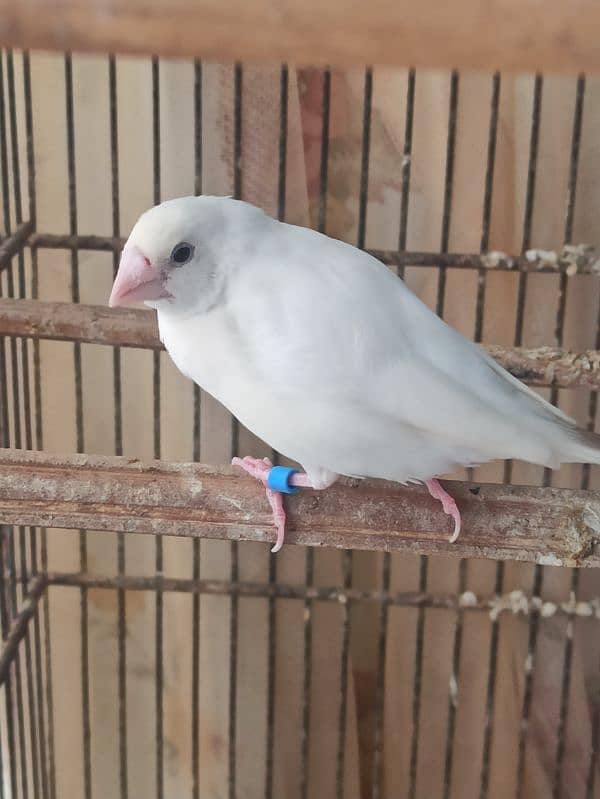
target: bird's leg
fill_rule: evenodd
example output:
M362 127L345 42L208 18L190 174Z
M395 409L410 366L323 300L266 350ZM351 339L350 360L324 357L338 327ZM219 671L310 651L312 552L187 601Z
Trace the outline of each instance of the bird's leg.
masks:
M454 543L459 536L461 528L461 516L455 501L442 486L437 479L425 480L425 484L431 496L441 502L443 511L454 519L454 531L449 539L450 543Z
M268 487L267 482L268 475L273 466L271 462L268 458L258 459L247 456L243 458L232 458L232 465L239 467L251 476L263 483L273 516L273 520L277 531L276 543L270 551L277 552L282 548L284 542L286 514L283 504L283 498L281 493L275 491Z
M269 473L273 468L273 464L268 458L258 459L247 456L242 459L238 458L232 458L232 465L239 467L256 479L263 483L273 516L273 520L277 531L276 542L270 552L277 553L283 546L285 535L286 512L284 508L282 492L271 489L267 482ZM310 486L307 475L296 473L289 482L296 486ZM307 478L305 482L302 478Z
M308 473L285 469L281 467L275 467L285 474L286 487L277 490L269 485L269 473L275 468L268 458L258 459L247 456L243 458L232 458L232 465L237 466L256 479L263 483L273 515L273 519L277 532L276 543L270 551L274 553L279 551L283 546L285 534L286 513L284 508L282 492L289 493L295 493L294 489L302 487L317 489L325 489L335 481L338 475L322 470L318 471L311 477Z

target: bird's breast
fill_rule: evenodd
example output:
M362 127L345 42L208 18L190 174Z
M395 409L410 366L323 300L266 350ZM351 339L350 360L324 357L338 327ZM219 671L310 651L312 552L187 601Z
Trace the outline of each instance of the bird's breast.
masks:
M236 330L219 313L205 315L198 319L186 320L173 320L159 316L159 326L161 339L174 363L181 372L220 402L244 424L259 435L264 435L263 422L270 399L264 382L253 368L253 360L247 357L244 344Z

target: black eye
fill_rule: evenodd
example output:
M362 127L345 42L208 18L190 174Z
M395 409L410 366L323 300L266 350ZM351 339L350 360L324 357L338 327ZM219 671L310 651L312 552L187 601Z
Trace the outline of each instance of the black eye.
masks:
M190 261L194 253L194 247L190 244L186 242L181 242L174 247L170 257L173 263L179 266L183 265Z

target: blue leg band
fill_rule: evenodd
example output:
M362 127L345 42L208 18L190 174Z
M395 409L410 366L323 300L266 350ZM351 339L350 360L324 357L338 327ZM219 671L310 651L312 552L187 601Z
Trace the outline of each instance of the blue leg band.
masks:
M290 484L290 480L293 474L297 474L298 470L293 468L281 466L274 466L270 471L267 477L267 486L271 489L278 492L289 494L293 494L298 492L299 488Z

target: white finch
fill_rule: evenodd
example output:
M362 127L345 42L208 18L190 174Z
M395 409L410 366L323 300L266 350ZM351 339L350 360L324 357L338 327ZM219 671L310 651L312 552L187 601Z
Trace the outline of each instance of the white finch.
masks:
M341 475L424 483L454 519L453 541L460 531L460 515L455 503L435 478L456 468L508 457L555 468L564 462L600 462L600 436L577 429L574 422L500 367L480 347L468 341L429 310L387 267L360 249L308 229L276 221L252 205L229 198L202 196L171 200L148 210L138 219L125 245L109 303L112 307L142 301L156 309L161 340L180 371L220 401L245 426L279 452L303 465L304 474L272 467L269 462L249 458L233 460L265 484L277 527L276 551L283 543L285 521L281 493L302 485L324 490Z

